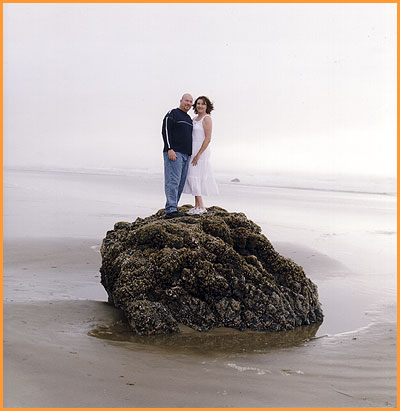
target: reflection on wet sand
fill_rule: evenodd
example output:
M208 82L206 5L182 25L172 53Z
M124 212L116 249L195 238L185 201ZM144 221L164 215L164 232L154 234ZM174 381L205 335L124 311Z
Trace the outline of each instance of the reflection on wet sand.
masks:
M244 353L265 353L275 349L285 348L302 345L314 338L321 324L315 324L299 327L294 330L275 332L240 331L229 328L219 328L203 333L195 331L187 327L180 325L181 332L176 334L147 336L141 336L133 334L128 325L124 320L120 320L110 325L101 325L91 330L87 335L107 340L132 343L124 345L126 348L139 349L196 354L202 354L223 353L227 354Z

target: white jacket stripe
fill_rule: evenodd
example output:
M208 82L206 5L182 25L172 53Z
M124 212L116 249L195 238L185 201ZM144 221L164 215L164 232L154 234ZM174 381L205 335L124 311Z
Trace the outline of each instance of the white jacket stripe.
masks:
M168 116L171 111L171 109L167 114L165 124L166 137L168 148L171 148L170 141L169 143L168 128L167 124L168 120Z

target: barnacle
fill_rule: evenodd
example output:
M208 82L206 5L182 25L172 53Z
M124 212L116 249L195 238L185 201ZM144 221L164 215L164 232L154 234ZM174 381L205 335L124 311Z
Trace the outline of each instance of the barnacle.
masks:
M148 217L136 219L133 223L117 222L113 230L108 231L101 247L102 263L100 270L102 283L108 294L110 302L123 311L133 332L140 335L160 334L178 332L180 323L199 331L205 331L221 326L260 331L288 330L301 325L322 322L323 314L318 300L317 287L306 276L302 268L291 260L279 255L269 241L261 232L261 228L241 213L231 213L219 207L210 207L207 214L165 220L163 209ZM184 206L181 211L185 212L190 206Z

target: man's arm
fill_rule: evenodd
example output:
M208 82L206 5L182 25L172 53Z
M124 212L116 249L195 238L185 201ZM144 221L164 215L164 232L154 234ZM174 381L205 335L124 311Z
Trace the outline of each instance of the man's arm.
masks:
M175 122L174 114L175 113L171 110L165 117L163 124L163 128L162 132L164 140L168 150L168 155L170 160L172 161L176 161L177 156L171 145L170 137L172 134L172 127Z

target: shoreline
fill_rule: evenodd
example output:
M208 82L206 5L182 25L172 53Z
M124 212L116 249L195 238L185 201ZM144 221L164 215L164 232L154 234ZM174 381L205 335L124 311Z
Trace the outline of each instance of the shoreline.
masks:
M374 191L363 189L338 188L333 185L328 185L327 181L331 181L332 177L328 175L316 176L314 183L326 185L323 187L292 185L294 175L287 172L281 172L277 173L273 172L264 174L268 183L252 183L239 181L234 183L232 180L233 176L238 176L247 179L251 176L257 175L256 171L251 172L247 171L235 172L233 171L228 174L227 172L215 172L217 179L219 185L245 187L263 188L270 189L283 189L335 193L385 196L392 197L397 197L397 187L395 177L389 176L369 176L376 181L375 185L379 186L379 182L392 182L388 185L392 188L382 191ZM96 169L52 168L46 169L42 168L6 167L4 172L49 173L55 173L88 176L104 176L124 178L130 178L139 175L156 180L163 180L163 172L161 169L157 170L135 169L118 170L108 169ZM341 175L335 177L348 184L347 180L366 178L363 176L351 175L347 178ZM290 179L292 183L272 183L271 178L277 180L286 180ZM309 180L312 174L304 173L305 179Z

